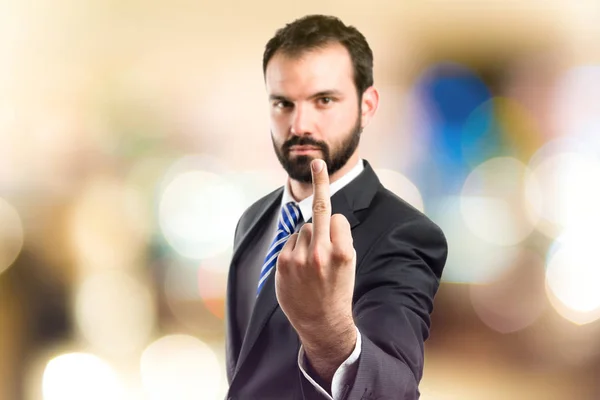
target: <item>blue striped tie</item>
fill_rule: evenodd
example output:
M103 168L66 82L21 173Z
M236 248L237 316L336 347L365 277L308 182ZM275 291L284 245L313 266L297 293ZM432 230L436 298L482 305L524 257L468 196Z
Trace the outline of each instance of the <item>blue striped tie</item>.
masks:
M257 291L257 297L263 286L276 264L278 255L282 249L290 235L294 232L300 218L300 211L297 204L293 202L289 202L282 207L278 222L277 232L270 246L266 256L261 271Z

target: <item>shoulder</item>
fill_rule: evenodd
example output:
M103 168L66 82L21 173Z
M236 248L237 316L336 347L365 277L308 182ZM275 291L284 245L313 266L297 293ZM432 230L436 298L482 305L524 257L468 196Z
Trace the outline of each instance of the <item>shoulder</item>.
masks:
M448 246L446 238L441 228L426 215L392 192L380 186L367 209L363 210L362 223L363 227L361 237L365 246L364 250L367 255L375 257L385 254L389 257L407 260L422 260L434 271L436 276L440 277L446 261L448 250Z
M441 228L426 215L422 212L397 195L382 186L380 186L369 207L370 217L380 221L380 229L392 231L396 228L401 228L404 226L410 226L414 229L423 230L429 232L430 234L444 236Z

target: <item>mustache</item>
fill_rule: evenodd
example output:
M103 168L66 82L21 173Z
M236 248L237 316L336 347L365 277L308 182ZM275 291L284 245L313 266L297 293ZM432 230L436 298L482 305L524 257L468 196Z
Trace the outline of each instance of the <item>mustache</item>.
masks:
M283 144L282 149L287 152L293 146L313 146L318 148L322 150L326 150L327 146L325 143L315 140L309 137L303 136L302 137L298 136L294 136Z

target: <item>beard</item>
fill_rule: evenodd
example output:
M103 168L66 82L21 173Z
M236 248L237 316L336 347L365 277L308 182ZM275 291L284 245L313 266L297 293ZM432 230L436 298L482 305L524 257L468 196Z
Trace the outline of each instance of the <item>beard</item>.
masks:
M332 150L327 143L315 140L309 136L294 136L278 148L272 135L273 148L280 163L291 179L305 183L312 183L312 176L310 164L314 157L303 155L293 157L289 155L291 146L311 146L316 148L321 151L323 160L326 164L329 176L340 170L346 164L357 148L359 143L362 130L360 112L352 129L344 136L342 141L338 148Z

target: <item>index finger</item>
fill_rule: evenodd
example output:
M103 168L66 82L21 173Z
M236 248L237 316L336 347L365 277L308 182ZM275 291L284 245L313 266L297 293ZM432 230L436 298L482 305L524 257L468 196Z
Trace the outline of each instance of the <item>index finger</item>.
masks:
M313 217L313 238L318 241L330 241L330 231L331 205L329 187L329 178L327 168L325 162L319 159L314 159L311 164L313 187L313 203L312 207Z

